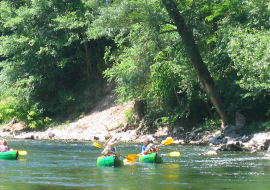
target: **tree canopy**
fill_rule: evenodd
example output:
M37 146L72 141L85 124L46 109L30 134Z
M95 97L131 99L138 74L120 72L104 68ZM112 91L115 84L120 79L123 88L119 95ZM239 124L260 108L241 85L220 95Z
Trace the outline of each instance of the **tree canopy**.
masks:
M98 86L107 79L116 83L115 91L121 101L143 101L146 108L143 114L145 119L172 124L177 121L195 125L210 120L218 123L233 124L236 112L240 112L247 117L247 123L256 120L267 120L269 112L269 60L268 55L270 5L268 1L243 0L239 1L229 0L203 0L199 1L189 0L116 0L112 1L82 0L49 1L45 0L15 0L11 1L3 0L0 4L0 72L0 92L1 96L0 119L6 122L15 116L28 123L30 127L35 128L56 117L66 117L72 114L90 111L94 97L99 91Z

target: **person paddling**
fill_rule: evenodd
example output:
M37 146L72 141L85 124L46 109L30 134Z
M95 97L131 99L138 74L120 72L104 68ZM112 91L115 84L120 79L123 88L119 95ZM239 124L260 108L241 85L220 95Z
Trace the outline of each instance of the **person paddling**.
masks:
M118 140L114 138L113 140L112 136L105 144L105 146L104 150L100 153L103 154L104 157L108 156L113 155L119 156L121 154L117 153L115 145L116 145L117 141Z
M143 143L142 147L141 148L141 155L147 155L151 153L158 153L159 151L159 150L158 146L153 147L153 145L151 142L149 145L149 139L147 138L145 138L142 143Z
M9 151L9 147L7 146L7 142L5 139L1 141L0 144L0 152L5 152Z

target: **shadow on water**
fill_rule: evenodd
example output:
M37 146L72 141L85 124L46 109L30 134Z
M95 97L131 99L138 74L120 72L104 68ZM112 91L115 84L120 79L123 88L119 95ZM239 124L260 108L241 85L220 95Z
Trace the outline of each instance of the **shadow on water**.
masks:
M160 164L144 164L136 162L132 164L114 168L106 167L98 167L96 164L97 157L100 156L101 149L95 148L91 142L49 141L23 140L17 140L9 139L9 146L14 149L25 150L29 153L25 156L20 156L18 160L14 161L10 160L0 160L0 190L11 190L16 189L20 190L67 189L74 189L78 190L91 189L95 190L102 189L121 189L125 190L136 189L145 189L149 190L166 189L166 190L185 189L269 189L270 165L270 160L264 158L264 153L251 154L249 153L225 152L221 153L217 156L201 156L200 154L209 151L210 147L172 145L160 147L162 153L167 153L175 151L181 151L181 157L163 156L164 163ZM127 143L119 143L117 146L118 151L125 156L139 153L141 144Z

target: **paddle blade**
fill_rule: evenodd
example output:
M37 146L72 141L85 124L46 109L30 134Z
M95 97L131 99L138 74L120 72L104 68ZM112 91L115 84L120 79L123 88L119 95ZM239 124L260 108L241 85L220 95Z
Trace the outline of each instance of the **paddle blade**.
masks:
M167 155L174 157L178 157L182 154L178 151L173 151L175 152L168 153Z
M172 144L172 143L174 139L173 138L169 138L163 142L162 141L162 145L167 145Z
M21 155L27 155L27 151L19 150L18 149L18 154Z
M104 147L99 144L100 143L94 142L93 141L93 145L98 148L103 149Z
M127 157L126 159L127 161L132 163L136 161L136 159L135 158Z
M139 156L135 154L131 154L126 157L128 158L134 158L135 160L135 158L139 157Z
M123 160L124 164L131 164L135 161L131 162L130 162L127 158Z

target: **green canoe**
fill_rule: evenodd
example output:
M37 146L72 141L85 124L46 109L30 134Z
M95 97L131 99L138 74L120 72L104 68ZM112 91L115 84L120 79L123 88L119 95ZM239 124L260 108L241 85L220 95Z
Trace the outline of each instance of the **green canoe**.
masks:
M139 158L139 162L144 163L161 163L163 162L162 158L159 154L155 153L149 153L151 154L140 156Z
M1 152L0 155L0 159L11 160L17 160L18 156L18 151L16 150L12 150L14 151Z
M104 157L102 156L98 158L97 161L97 165L100 166L116 167L124 165L123 164L123 160L121 159L117 156L110 156Z

